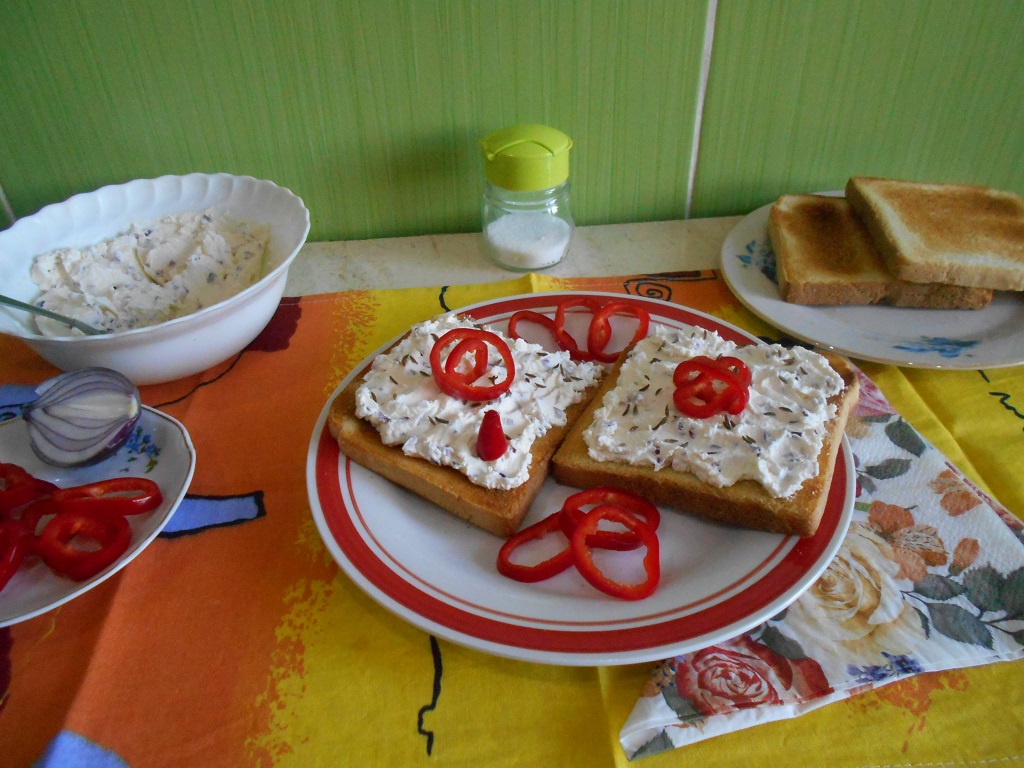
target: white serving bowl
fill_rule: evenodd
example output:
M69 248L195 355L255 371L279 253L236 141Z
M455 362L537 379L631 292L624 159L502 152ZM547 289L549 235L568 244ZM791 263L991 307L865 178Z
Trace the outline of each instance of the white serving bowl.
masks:
M253 177L198 173L181 176L166 176L107 186L46 207L0 233L0 293L29 303L40 293L29 272L34 256L61 247L84 247L119 234L137 222L150 222L165 216L215 207L232 218L269 225L271 232L262 277L257 283L222 301L195 313L147 327L95 336L44 337L37 332L31 314L0 305L0 333L20 338L45 359L65 371L98 365L120 371L138 385L165 382L200 372L238 353L265 328L281 300L289 266L306 240L310 225L309 213L301 200L287 189Z

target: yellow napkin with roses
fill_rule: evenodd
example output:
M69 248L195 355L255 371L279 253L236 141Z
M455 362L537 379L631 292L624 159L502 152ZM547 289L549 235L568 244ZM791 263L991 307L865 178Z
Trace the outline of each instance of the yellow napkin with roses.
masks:
M861 373L862 395L847 430L858 474L855 516L838 554L821 577L787 609L750 632L720 644L665 661L658 666L619 736L626 752L633 758L688 744L769 721L794 717L825 705L919 673L956 669L1024 657L1024 524L978 488L899 415L872 382Z

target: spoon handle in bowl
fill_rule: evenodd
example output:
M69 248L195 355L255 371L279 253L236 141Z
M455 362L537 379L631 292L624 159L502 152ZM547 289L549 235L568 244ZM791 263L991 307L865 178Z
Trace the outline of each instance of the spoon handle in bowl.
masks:
M56 321L61 322L74 329L77 329L88 335L103 335L105 332L83 322L9 297L0 294L0 304L8 306L35 314L47 317Z

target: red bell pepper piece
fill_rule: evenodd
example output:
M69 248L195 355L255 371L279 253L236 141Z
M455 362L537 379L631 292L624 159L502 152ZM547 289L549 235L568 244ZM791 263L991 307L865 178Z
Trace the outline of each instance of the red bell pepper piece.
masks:
M541 326L548 330L556 340L554 320L540 313L530 310L521 310L516 312L509 318L508 325L508 335L514 339L520 339L524 338L518 333L518 324L521 322L527 322L536 324Z
M469 338L459 341L448 356L444 369L447 376L459 379L471 384L481 377L487 371L488 359L487 345L484 341L474 338ZM458 368L466 354L471 354L473 358L473 367L467 372L460 372Z
M591 505L610 505L618 507L639 517L654 531L660 526L660 514L656 506L639 496L620 490L600 486L575 493L566 499L561 510L561 522L564 534L569 538L587 514L582 508ZM630 550L639 547L641 542L640 538L630 531L601 530L588 536L587 543L590 547L618 550Z
M516 533L505 542L499 551L497 559L497 570L504 575L517 581L531 583L548 579L567 569L573 562L572 552L568 544L559 552L546 560L530 565L526 565L512 562L511 557L513 552L526 543L539 540L551 534L562 536L560 512L556 512Z
M29 502L41 494L42 490L38 480L19 465L8 463L0 463L0 514L8 513Z
M57 510L50 496L42 496L37 498L8 515L8 519L12 522L19 523L34 542L39 522L45 516L55 514Z
M455 328L445 333L433 346L430 353L431 370L435 381L443 393L468 401L484 402L496 399L510 389L514 380L516 371L514 359L508 345L496 334L476 328ZM502 381L492 385L478 385L474 383L484 371L476 375L481 357L479 353L480 344L495 346L506 366L506 376ZM460 360L466 354L474 354L474 366L470 373L461 373L457 370ZM442 353L450 344L457 344L443 364ZM485 351L483 357L485 361L487 356Z
M674 371L674 381L676 388L673 394L673 401L680 412L694 418L707 418L723 411L735 415L743 411L749 400L750 371L742 361L732 357L714 359L704 356L698 356L681 362Z
M588 297L584 296L563 301L557 305L554 320L554 331L556 339L562 348L570 353L570 358L576 361L591 361L595 359L589 350L581 349L575 339L565 328L565 320L566 312L569 308L580 307L588 310L593 314L599 311L602 305L602 301L595 297Z
M655 591L660 580L660 554L658 538L652 528L631 514L613 505L599 505L590 511L576 528L570 540L573 561L583 578L598 590L615 597L630 600L638 600L648 597ZM589 537L597 533L603 520L620 524L636 535L647 550L642 561L646 577L643 581L633 584L615 581L602 572L594 561L593 552L594 547L589 543Z
M83 581L96 575L115 562L128 548L131 542L131 530L126 518L118 515L94 514L87 511L66 511L58 514L47 523L35 544L35 550L54 572L78 581ZM100 547L85 549L74 546L75 540L81 538L90 539Z
M629 302L614 300L606 303L595 313L588 331L588 351L596 360L606 363L614 363L618 358L622 351L610 353L604 351L611 336L611 317L617 314L630 314L637 318L639 324L630 343L634 343L645 337L649 331L650 319L649 313L641 307Z
M4 588L17 571L25 557L31 549L33 536L17 521L11 520L0 520L0 591Z
M478 457L484 461L494 461L503 456L508 447L508 441L504 433L499 412L490 409L484 412L483 419L477 436L476 449Z
M57 490L52 493L50 497L58 513L69 511L80 511L100 513L111 515L127 515L142 514L158 507L162 501L161 491L155 482L146 478L136 477L119 477Z

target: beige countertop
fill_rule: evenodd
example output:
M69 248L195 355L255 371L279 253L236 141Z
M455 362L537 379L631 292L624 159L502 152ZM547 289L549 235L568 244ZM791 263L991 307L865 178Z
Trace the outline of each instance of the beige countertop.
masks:
M467 233L337 242L310 242L303 247L289 271L285 295L294 296L373 288L400 288L493 282L513 279L522 274L501 268L489 261L482 251L480 233ZM587 226L577 227L569 254L562 262L543 273L557 277L600 276L713 268L719 265L721 244L742 216L703 219Z

